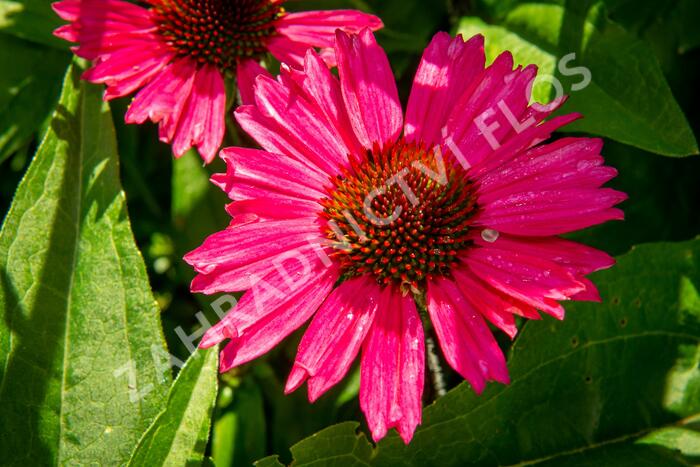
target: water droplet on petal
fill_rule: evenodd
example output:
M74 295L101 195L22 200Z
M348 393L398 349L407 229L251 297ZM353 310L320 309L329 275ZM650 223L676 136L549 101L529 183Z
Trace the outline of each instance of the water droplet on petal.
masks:
M483 240L489 243L492 243L496 241L499 237L499 232L495 230L491 229L485 229L481 232L481 236Z
M346 316L347 319L352 320L354 316L353 313L348 313Z

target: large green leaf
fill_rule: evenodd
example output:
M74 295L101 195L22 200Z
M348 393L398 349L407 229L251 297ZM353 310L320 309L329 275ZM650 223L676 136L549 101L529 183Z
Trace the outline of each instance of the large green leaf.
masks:
M210 420L217 392L218 348L195 352L188 360L170 389L166 408L153 423L138 444L129 462L130 466L156 466L161 465L184 466L200 465L204 459L204 454L209 434Z
M604 136L659 154L671 156L683 156L698 153L697 143L684 115L673 96L654 54L646 44L606 18L604 8L598 4L589 9L585 8L587 2L567 1L565 5L540 1L520 3L513 8L495 25L489 25L476 18L463 18L457 30L466 36L482 33L485 37L487 56L491 59L504 50L510 50L519 64L537 64L541 74L555 77L562 83L563 91L571 97L563 110L580 112L586 117L566 128L572 131L582 131ZM548 102L553 89L548 81L541 80L535 87L535 99ZM590 72L590 83L580 90L577 85L583 86L584 74L573 67L587 67ZM574 52L575 59L561 64L559 60Z
M44 124L58 100L61 78L69 61L68 53L50 49L0 33L0 104L0 162L24 145Z
M51 7L51 1L45 0L0 0L0 31L5 32L30 41L64 50L68 49L69 43L54 36L53 31L65 22L57 16Z
M424 410L424 422L408 447L393 433L374 448L363 435L356 433L357 423L348 423L331 427L291 448L296 467L307 465L376 465L381 466L546 464L555 465L684 465L683 459L670 450L648 444L654 438L639 439L663 428L688 425L689 417L700 412L700 251L700 239L683 243L661 243L642 246L619 258L619 264L612 269L598 273L594 277L604 300L603 304L572 303L567 306L568 314L562 323L549 318L541 322L529 322L511 349L509 365L512 382L509 386L491 384L480 397L465 382ZM276 465L274 459L268 458L260 465Z
M165 352L158 310L152 297L143 262L132 235L120 184L114 131L108 106L100 100L101 89L80 82L80 67L69 68L59 104L47 134L21 184L0 234L0 433L0 458L12 465L120 464L127 460L133 446L160 410L171 379L170 370L154 363L153 351Z

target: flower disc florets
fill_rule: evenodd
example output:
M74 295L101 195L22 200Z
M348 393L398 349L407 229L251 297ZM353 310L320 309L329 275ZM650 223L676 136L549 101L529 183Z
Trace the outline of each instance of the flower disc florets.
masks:
M224 71L234 69L238 59L242 58L259 57L267 51L265 40L275 33L274 21L284 14L284 9L280 6L282 2L266 0L162 0L155 7L156 20L162 35L168 43L178 54L195 58L201 63L212 63Z
M323 216L328 222L326 236L336 245L336 255L346 278L372 273L381 284L397 283L405 291L420 292L426 279L436 276L449 275L450 268L456 264L458 254L470 245L469 232L470 219L477 210L473 183L469 181L466 171L448 154L443 155L439 148L426 149L423 145L402 141L382 150L377 147L334 179L327 198L320 201L324 207Z

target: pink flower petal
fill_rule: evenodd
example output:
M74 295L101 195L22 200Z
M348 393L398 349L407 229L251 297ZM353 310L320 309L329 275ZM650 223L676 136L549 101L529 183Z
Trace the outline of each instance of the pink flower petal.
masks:
M379 441L391 427L396 427L406 445L410 441L417 426L421 421L422 395L424 383L424 338L422 324L412 296L402 296L394 286L388 286L382 291L379 308L370 332L363 347L361 363L360 405L365 415L374 440Z
M327 178L336 175L320 168L326 164L318 165L316 156L310 159L307 157L305 143L298 138L289 134L272 118L265 115L254 105L241 105L235 112L236 119L242 128L265 150L273 154L280 154L286 157L291 157L305 165L314 172L324 174Z
M319 248L320 227L318 218L312 218L273 220L250 223L229 228L209 236L201 246L186 255L183 259L199 273L192 282L191 288L193 292L199 292L208 294L244 290L250 287L251 277L265 275L278 266L276 262L285 260L284 255L290 255L289 261L303 263L305 258L311 257L315 260L324 257Z
M306 166L292 158L260 150L236 147L231 147L221 150L221 158L227 163L227 172L223 174L217 174L212 177L212 182L224 190L232 200L236 200L283 197L316 202L327 195L324 189L329 183L328 178L324 174L312 172Z
M71 23L57 29L55 33L58 37L80 44L74 50L76 54L89 60L94 60L101 55L110 54L130 44L149 42L153 45L156 39L157 26L148 10L132 3L116 0L66 0L59 2L53 3L52 7L59 17Z
M78 20L80 14L81 4L81 0L65 0L57 2L51 4L52 9L56 12L59 17L67 21L73 22Z
M555 117L549 120L536 125L531 126L521 132L511 136L502 142L501 146L486 157L471 167L470 172L470 176L477 180L494 171L498 170L503 166L526 150L545 140L549 139L554 131L582 117L580 114L574 113ZM469 152L464 156L469 158ZM453 143L450 147L454 147Z
M218 324L210 329L205 335L203 340L210 346L213 341L224 339L224 329L231 328L237 329L239 335L226 345L221 354L220 372L223 372L254 359L267 352L307 321L311 317L331 291L339 276L338 268L332 267L327 268L319 261L310 273L298 276L298 271L291 267L283 274L276 271L256 282L255 286L246 292L236 307ZM290 288L288 276L298 277L298 284Z
M452 39L448 33L440 32L435 35L424 53L415 76L407 107L404 134L409 141L421 141L431 146L442 141L442 129L457 100L481 77L485 65L484 46L484 38L480 34L465 42L460 35Z
M168 63L174 56L154 32L157 28L148 10L133 4L116 0L67 0L51 5L60 17L71 22L57 29L54 34L66 40L80 43L72 49L78 56L95 61L94 66L82 75L84 79L96 83L103 83L107 85L105 100L128 95L153 79Z
M291 376L285 389L286 394L294 391L308 378L309 401L314 401L344 377L357 354L363 341L373 322L379 303L380 290L373 278L364 276L344 281L333 291L319 309L305 333L300 343Z
M190 94L196 71L196 61L185 59L179 59L167 66L157 78L143 88L136 96L132 102L124 118L127 123L136 123L140 124L148 120L157 123L161 122L161 128L166 142L172 139L183 107Z
M220 71L212 65L207 64L197 70L190 96L182 110L172 143L175 156L179 157L195 145L205 162L210 163L216 155L222 143L225 131L226 92L223 78Z
M342 95L339 81L324 64L320 56L312 51L308 51L305 58L303 79L300 85L307 94L309 100L315 102L317 107L325 116L330 125L335 129L338 139L344 142L348 154L359 156L363 153L363 148L353 130Z
M463 154L468 155L470 165L478 164L508 139L508 135L514 132L513 124L509 118L516 119L519 126L523 115L527 112L529 99L528 88L536 74L536 67L531 66L513 71L513 60L510 52L504 52L483 73L471 90L465 93L459 102L455 103L446 126L446 133ZM530 126L534 125L539 120L533 119Z
M453 273L454 279L456 284L463 295L472 305L472 307L476 310L495 326L505 332L509 337L514 338L518 330L515 321L514 314L522 314L521 307L516 307L512 302L508 302L501 297L495 290L483 282L467 269L454 268Z
M603 251L575 242L555 237L540 237L528 238L511 236L506 234L501 234L495 242L491 243L487 242L480 236L475 237L475 244L487 248L492 246L515 253L553 262L564 268L573 274L582 275L609 268L615 264L615 259Z
M305 218L309 218L322 212L322 207L315 201L304 200L293 197L287 197L283 195L273 195L254 199L247 199L235 201L226 206L227 211L235 220L239 217L253 215L260 220L279 220Z
M337 32L336 53L343 97L349 113L351 123L359 140L364 147L371 150L376 142L381 148L394 142L400 134L403 119L401 106L395 81L386 54L377 44L370 29L365 29L357 36L351 36L340 31Z
M548 259L525 254L517 250L513 251L499 248L498 239L494 244L480 248L473 248L466 253L464 261L477 276L493 287L515 298L539 309L559 319L563 319L564 310L556 301L565 300L586 289L584 285L569 270Z
M297 67L301 67L303 65L304 57L310 46L304 43L292 41L287 37L283 35L275 35L267 40L267 47L269 52L282 63Z
M262 114L274 120L283 132L295 139L299 148L303 151L304 155L329 174L340 174L340 168L347 165L347 156L349 151L333 126L324 116L315 103L310 101L297 89L298 85L291 80L283 80L279 82L263 76L258 76L255 87L255 98L257 107Z
M563 189L539 190L537 186L532 186L531 191L511 193L482 206L482 210L474 217L474 225L481 226L516 235L533 236L547 236L563 234L595 225L611 220L620 220L624 218L623 212L612 207L627 199L626 194L607 188L597 189L572 187Z
M602 141L598 139L584 138L563 138L553 143L536 147L480 178L479 185L479 202L486 204L514 193L527 191L535 187L542 190L572 187L581 188L598 188L617 175L617 170L603 166L603 159L600 155Z
M236 68L237 76L236 80L241 99L241 103L246 105L255 103L254 90L255 78L259 75L263 75L269 77L273 76L255 60L251 59L245 59L239 61Z
M85 72L82 78L93 83L104 83L107 87L104 98L108 100L128 95L150 82L154 77L158 76L173 58L172 54L168 51L157 41L136 41L110 55L96 60L96 64Z
M323 48L319 50L319 56L326 65L330 68L337 68L337 59L335 55L335 48Z
M585 290L576 294L571 297L572 300L580 301L601 302L602 300L598 290L594 283L586 277L580 279L580 282L585 285Z
M349 33L359 33L364 27L375 31L383 27L382 21L376 16L354 10L325 10L321 11L307 11L283 15L276 23L276 32L295 42L323 48L332 48L335 43L335 32L339 29Z
M509 379L504 355L483 319L465 298L450 279L440 278L429 282L426 295L426 305L442 351L450 366L469 382L477 393L482 392L488 380L494 380L505 384L509 383Z
M495 245L500 249L509 251L520 255L551 262L565 269L571 274L586 288L570 296L571 300L594 301L600 301L600 297L594 284L583 275L611 267L615 264L615 260L606 253L588 246L555 237L535 238L514 237L502 233L494 244L484 241L479 235L475 239L475 243L485 248Z

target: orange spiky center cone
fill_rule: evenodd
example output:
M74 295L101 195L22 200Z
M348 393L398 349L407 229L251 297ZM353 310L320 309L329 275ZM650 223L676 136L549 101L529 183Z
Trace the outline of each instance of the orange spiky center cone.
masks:
M335 248L334 255L339 262L345 278L372 273L383 286L394 282L405 291L420 292L431 277L449 275L450 268L455 265L461 252L470 246L469 231L470 221L477 209L474 183L470 181L465 170L449 154L443 155L440 149L426 149L423 145L401 141L381 150L377 147L333 179L327 198L320 200L324 208L322 215L328 226L324 232Z

